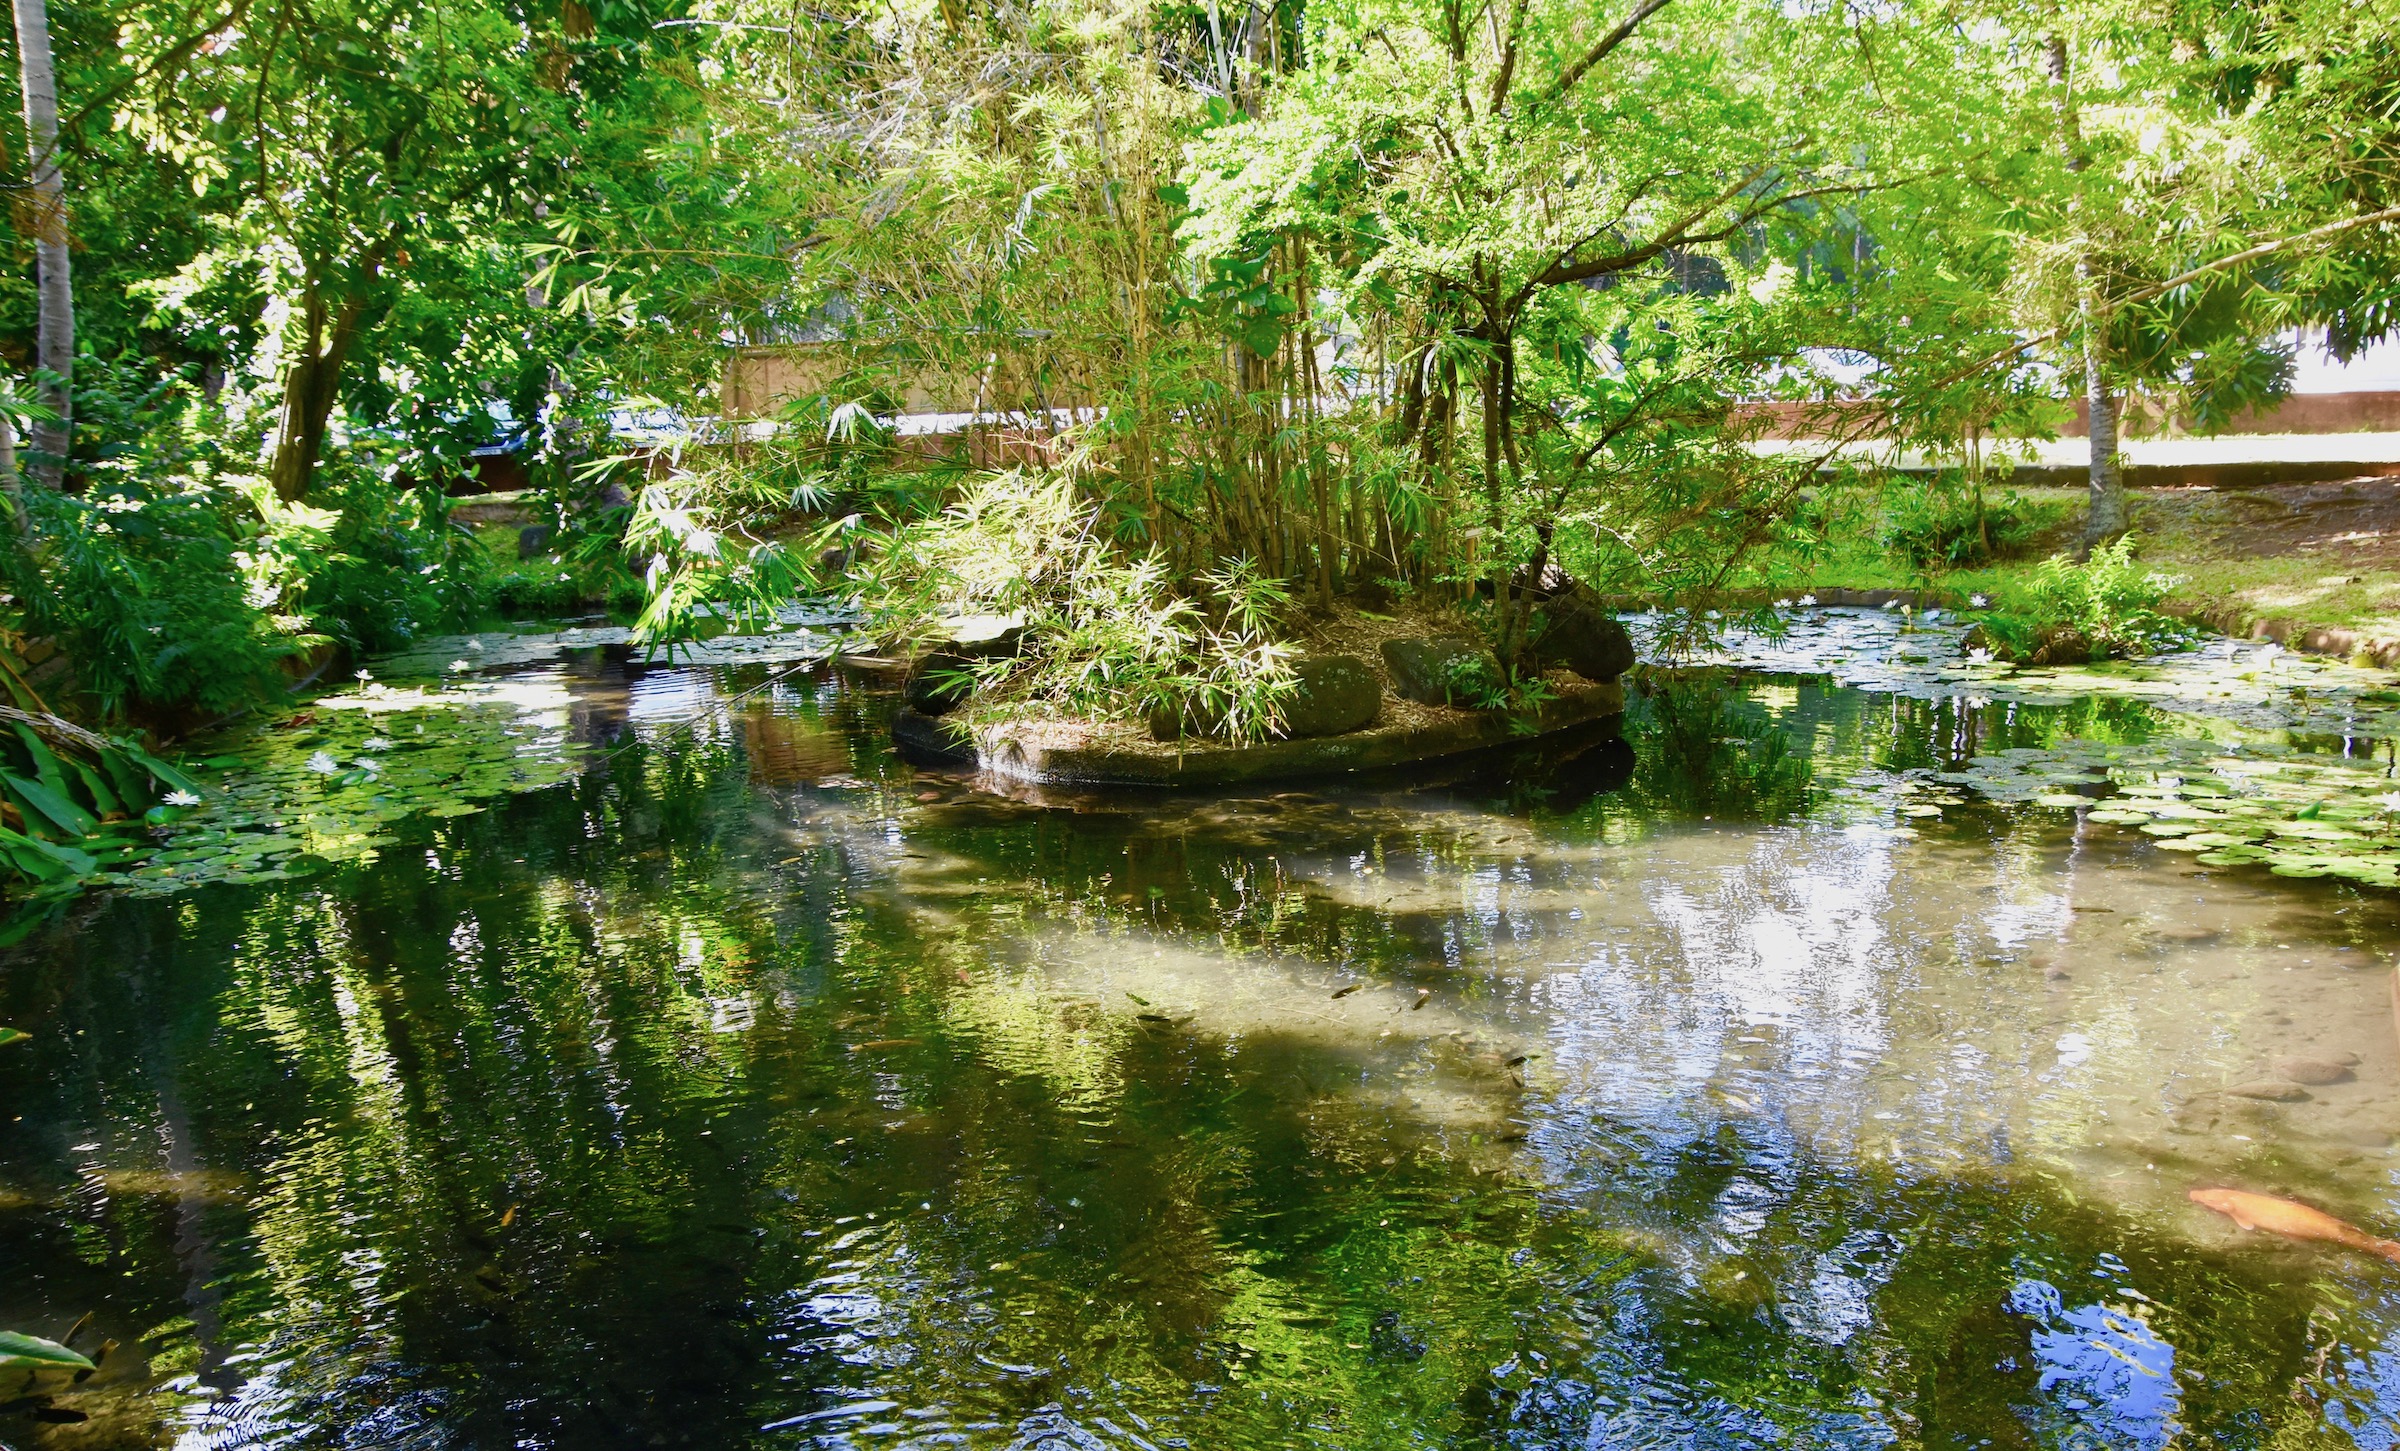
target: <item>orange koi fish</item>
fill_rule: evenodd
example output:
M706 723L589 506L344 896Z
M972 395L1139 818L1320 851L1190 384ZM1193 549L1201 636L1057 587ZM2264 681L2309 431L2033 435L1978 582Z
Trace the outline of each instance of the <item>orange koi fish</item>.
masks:
M2245 1230L2271 1232L2291 1239L2332 1243L2400 1263L2400 1242L2375 1237L2324 1212L2295 1201L2231 1189L2193 1189L2188 1197L2194 1202L2226 1216Z

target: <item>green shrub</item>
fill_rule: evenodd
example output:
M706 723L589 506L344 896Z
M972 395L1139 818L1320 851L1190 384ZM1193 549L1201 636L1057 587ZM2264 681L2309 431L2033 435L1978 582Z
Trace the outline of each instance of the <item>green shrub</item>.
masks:
M702 475L644 488L627 531L627 548L646 562L647 599L637 637L657 645L693 637L713 627L756 628L786 599L824 587L814 563L820 551L839 544L844 558L842 587L876 603L869 631L893 645L911 649L942 643L961 617L1004 620L1016 635L1014 652L976 661L973 716L1057 714L1099 719L1169 718L1202 721L1236 740L1258 739L1280 728L1282 705L1296 687L1289 651L1276 634L1290 599L1285 587L1242 559L1190 582L1175 581L1158 551L1131 556L1117 546L1096 509L1068 472L1027 469L971 477L954 504L933 518L880 529L847 519L795 544L744 537L724 526L739 504Z
M283 687L282 660L320 642L298 617L278 614L278 591L262 588L252 569L257 529L252 506L237 488L206 485L152 490L130 481L114 481L77 495L25 490L32 531L29 546L4 550L24 634L53 642L73 667L76 684L102 716L119 717L132 708L168 709L188 705L212 714L239 708Z
M1290 598L1284 585L1240 559L1179 591L1158 552L1129 557L1112 543L1095 510L1064 471L1012 470L974 480L954 506L933 520L899 529L852 570L887 602L878 625L912 642L938 639L956 615L1000 615L1022 623L1017 653L978 662L977 715L1055 713L1101 719L1136 719L1161 711L1204 722L1235 741L1259 740L1281 727L1283 704L1297 687L1290 652L1276 637Z
M397 488L364 461L327 469L325 481L314 491L311 503L333 518L293 527L295 546L286 557L296 588L289 595L315 631L339 640L360 655L397 649L420 635L469 626L484 611L488 558L469 532L450 521L447 498L437 488ZM270 528L290 513L269 513Z
M2030 586L1981 617L1966 642L2003 659L2034 664L2082 663L2154 653L2188 644L2193 628L2159 609L2180 579L2142 567L2135 559L2136 537L2130 533L2095 549L2084 562L2060 554L2045 561Z
M1998 559L2022 556L2037 546L2042 535L2058 524L2060 510L2030 502L2012 491L1992 500L1938 486L1911 486L1892 490L1885 498L1878 534L1878 544L1920 570L1968 568Z

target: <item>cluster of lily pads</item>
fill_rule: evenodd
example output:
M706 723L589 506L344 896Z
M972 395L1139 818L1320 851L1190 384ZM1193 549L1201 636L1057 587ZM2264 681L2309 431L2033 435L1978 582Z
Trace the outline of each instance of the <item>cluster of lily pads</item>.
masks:
M277 725L241 739L238 750L201 759L192 766L204 789L199 803L179 814L122 880L136 893L161 893L205 882L253 882L288 878L327 863L363 858L391 840L391 826L409 815L458 816L481 810L488 799L559 783L573 772L565 729L567 696L555 679L535 676L398 690L373 684L319 700Z
M2400 792L2386 765L2302 751L2272 741L2225 746L2202 738L2167 738L2131 746L2069 740L2049 749L2019 748L1974 758L1965 771L1937 774L1934 781L1974 790L1992 799L2085 809L2086 820L2138 829L2165 849L2189 852L2211 865L2258 864L2290 877L2338 877L2368 885L2400 886Z
M1975 755L1958 771L1868 771L1851 777L1836 797L1857 820L1930 821L1975 797L1998 804L2081 811L2086 821L2130 828L2210 865L2260 865L2288 877L2336 877L2368 885L2400 886L2400 762L2376 756L2368 743L2400 741L2400 675L2222 638L2178 654L2110 665L2017 669L1962 649L1963 628L1887 610L1794 610L1779 638L1729 632L1710 658L1748 670L1832 676L1845 685L1920 699L1959 699L1970 705L2062 706L2099 695L2147 703L2148 739L2126 742L2072 738ZM2333 743L2348 755L2294 745L2311 736Z
M164 893L207 882L266 882L304 874L331 863L364 858L392 840L394 824L410 816L451 817L480 811L491 799L557 784L575 773L579 747L567 733L569 693L556 665L572 651L630 644L630 631L614 626L438 637L374 662L355 687L323 696L273 725L218 741L215 753L189 764L201 789L176 798L153 844L127 853L116 880L135 893ZM819 602L788 606L774 634L723 636L675 649L676 664L794 664L822 660L840 647L835 629L857 618L847 607Z
M2015 667L1964 644L1973 619L1952 613L1794 605L1780 614L1780 634L1726 628L1709 648L1677 651L1676 664L1713 664L1777 674L1822 675L1855 688L1921 699L1965 697L1972 703L2056 706L2096 697L2133 700L2232 722L2256 730L2382 739L2400 735L2400 674L2289 652L2272 643L2213 637L2188 650L2133 660L2081 666ZM1663 643L1686 639L1675 617L1656 612L1625 617L1643 659L1661 659Z
M376 673L388 678L435 677L554 663L577 650L618 649L646 658L649 653L626 626L600 624L567 626L552 630L523 630L429 637L373 662ZM858 610L836 602L810 601L784 605L764 634L720 634L709 638L659 647L661 663L712 665L775 664L825 658L839 649L842 631L864 619Z

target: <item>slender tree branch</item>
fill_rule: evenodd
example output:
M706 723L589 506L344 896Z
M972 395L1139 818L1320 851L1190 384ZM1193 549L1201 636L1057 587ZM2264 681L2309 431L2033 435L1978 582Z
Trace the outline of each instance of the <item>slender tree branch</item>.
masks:
M1646 0L1619 26L1604 36L1559 78L1548 93L1551 99L1561 98L1571 91L1590 70L1631 37L1642 23L1669 4L1673 0Z

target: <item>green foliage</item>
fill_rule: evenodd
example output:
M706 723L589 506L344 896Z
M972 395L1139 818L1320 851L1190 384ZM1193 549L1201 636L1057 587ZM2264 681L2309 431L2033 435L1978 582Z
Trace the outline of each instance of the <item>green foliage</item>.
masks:
M2059 506L2042 507L2013 492L1988 500L1980 493L1906 481L1885 492L1876 542L1884 549L1919 570L1959 569L2024 555L2062 522Z
M261 490L254 496L270 525L265 538L280 549L284 577L294 586L284 593L315 631L339 640L360 655L400 648L419 635L473 624L484 609L488 559L469 533L450 520L448 499L432 488L396 489L357 460L345 459L315 492L311 505L282 506Z
M2046 560L2032 584L1981 616L1969 642L2003 659L2044 664L2066 664L2150 654L2189 642L2193 627L2159 609L2179 581L2173 576L2147 569L2135 560L2136 537L2128 534L2094 549L2083 562L2062 554Z
M0 879L39 895L68 891L105 869L127 865L147 855L145 827L167 823L204 800L195 782L178 768L163 762L129 739L102 737L39 710L0 705L0 831Z
M1176 589L1159 551L1128 556L1105 537L1097 512L1065 473L1017 470L982 478L939 518L904 528L868 553L858 568L884 603L874 628L907 643L938 643L960 618L1003 618L1022 630L1018 652L978 663L977 713L1053 713L1126 720L1163 710L1206 723L1238 742L1272 734L1295 683L1289 650L1276 640L1290 593L1245 559L1204 574L1189 591Z
M26 498L37 546L7 552L6 565L25 634L57 642L73 666L77 684L103 716L118 716L137 706L190 705L211 715L240 708L280 688L282 661L318 643L298 616L278 614L279 592L262 586L253 548L263 542L249 498L239 488L205 483L153 486L131 481L78 496L34 491ZM263 540L280 549L277 531L268 529Z
M63 1371L90 1371L96 1368L89 1359L57 1342L17 1332L0 1332L0 1370Z

